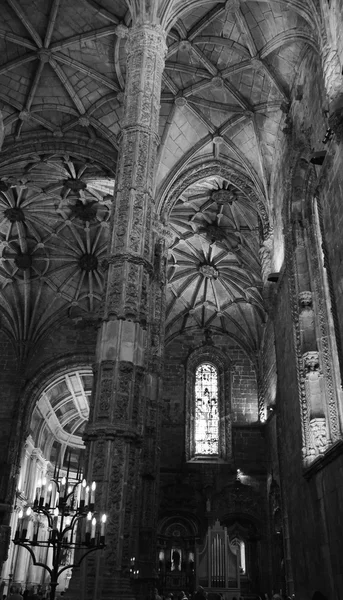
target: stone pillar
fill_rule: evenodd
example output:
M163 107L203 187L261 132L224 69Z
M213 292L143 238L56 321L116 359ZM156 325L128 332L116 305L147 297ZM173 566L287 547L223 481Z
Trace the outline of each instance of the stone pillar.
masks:
M130 583L130 559L138 553L137 533L140 522L141 538L144 530L153 532L156 515L156 493L158 462L157 435L158 431L159 372L155 367L154 339L156 326L160 337L160 325L156 301L153 297L154 265L155 256L153 222L154 216L154 186L161 84L166 46L164 31L157 25L138 23L128 32L127 49L127 65L123 120L112 219L112 229L107 260L108 271L102 318L97 345L95 372L95 385L90 416L85 438L88 449L88 479L97 481L97 511L109 514L105 550L93 562L85 588L87 599L134 599ZM153 563L151 552L146 558L146 577ZM151 314L157 316L151 322Z
M160 427L162 388L162 374L164 347L164 334L165 314L167 250L173 239L167 227L157 221L154 228L155 232L154 249L154 274L151 286L150 327L148 359L147 365L145 415L145 430L142 451L142 470L141 499L139 515L139 530L138 561L141 577L140 593L144 598L152 591L156 584L157 574L157 531L160 453Z

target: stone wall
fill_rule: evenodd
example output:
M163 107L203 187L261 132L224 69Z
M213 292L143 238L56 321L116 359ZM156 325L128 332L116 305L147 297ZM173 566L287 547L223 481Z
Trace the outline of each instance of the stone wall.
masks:
M203 336L185 335L181 338L177 338L167 346L166 351L163 392L162 415L162 465L167 466L180 465L183 459L185 446L185 384L187 358L191 351L201 345L203 341ZM231 364L231 416L233 425L251 425L251 431L259 431L253 428L258 419L257 387L255 370L251 361L243 351L223 336L213 336L214 347L221 349L228 357ZM239 460L249 460L248 455L254 456L255 449L250 450L250 443L246 441L250 434L245 437L240 435L236 438L242 440L242 444L239 450ZM252 438L260 433L251 433Z
M258 420L258 398L256 376L254 365L246 354L226 336L213 335L210 342L214 348L222 351L229 358L231 385L231 408L232 430L232 459L225 463L205 464L185 461L186 418L185 409L185 391L187 360L192 351L201 347L208 347L202 333L178 336L166 346L162 408L160 510L160 519L171 514L196 518L200 537L205 533L208 524L217 518L227 525L236 520L240 523L249 523L251 539L248 544L254 557L254 569L250 566L251 582L245 584L255 589L268 590L270 586L268 579L268 566L267 527L266 451L262 425ZM237 468L241 471L240 479L237 483Z
M297 597L308 597L317 589L337 600L343 596L343 584L342 569L337 558L343 551L342 523L336 510L343 499L340 481L343 465L343 456L339 454L340 446L336 447L329 460L317 459L322 468L319 472L312 468L308 471L304 470L302 464L302 441L299 394L297 378L291 315L291 304L289 296L287 276L285 275L278 289L275 323L278 373L277 402L276 416L277 420L278 448L271 430L269 437L272 464L276 464L280 458L279 468L282 487L284 511L289 517L291 561Z

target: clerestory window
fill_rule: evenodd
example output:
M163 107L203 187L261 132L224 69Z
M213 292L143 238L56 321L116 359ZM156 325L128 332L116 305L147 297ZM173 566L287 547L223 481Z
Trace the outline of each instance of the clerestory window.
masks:
M219 422L218 399L218 372L215 366L208 363L203 363L196 368L195 381L195 455L218 455L219 447L218 443L219 439Z
M187 363L186 392L186 460L204 462L229 460L232 454L231 425L231 397L230 374L230 361L226 355L212 346L208 347L204 346L192 352Z

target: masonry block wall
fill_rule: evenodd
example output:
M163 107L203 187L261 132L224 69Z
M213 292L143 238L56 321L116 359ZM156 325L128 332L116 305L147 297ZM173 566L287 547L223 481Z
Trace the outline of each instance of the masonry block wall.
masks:
M302 465L302 441L299 396L291 319L287 277L285 275L279 287L277 316L275 321L278 374L277 403L277 448L271 431L269 441L274 463L280 458L279 468L282 485L283 503L289 517L291 561L294 579L297 583L295 594L301 598L318 590L330 597L338 600L343 594L343 583L342 568L337 558L343 551L343 535L342 522L338 518L334 507L343 502L343 496L340 478L343 467L343 457L338 446L323 460L319 459L318 468L305 471Z
M301 410L292 322L291 306L294 299L290 297L288 274L284 273L277 285L274 313L278 382L277 389L276 412L277 441L270 431L268 437L272 465L276 465L279 459L279 473L282 484L283 507L289 518L290 556L297 597L310 597L316 589L336 600L343 597L343 570L336 557L342 554L343 528L334 508L342 501L342 491L338 474L342 472L343 460L340 443L308 469L303 468ZM327 151L323 166L315 166L318 182L315 192L318 196L322 210L324 250L337 309L337 319L340 337L342 333L343 321L342 281L343 275L342 262L343 250L341 201L343 188L342 169L342 147L333 140L326 145L322 141L328 124L325 110L326 102L319 62L313 58L305 60L298 79L299 91L298 99L293 102L291 111L293 126L292 140L302 140L303 148L302 157L309 161L313 151ZM291 140L289 150L285 154L279 172L279 187L290 191ZM286 231L288 226L287 194L283 194L283 222ZM268 421L267 432L272 425ZM293 201L291 191L289 201Z
M191 514L197 518L202 535L214 518L219 518L224 523L230 523L230 515L237 519L244 518L251 521L256 529L259 542L254 541L255 562L259 559L261 579L254 581L254 589L269 589L268 574L268 560L263 562L262 552L266 556L268 552L266 544L267 529L266 452L263 427L258 418L258 400L256 374L253 363L245 353L226 336L212 335L213 346L223 351L230 360L233 459L227 464L217 464L185 463L185 391L187 359L191 352L205 343L203 333L194 334L185 334L176 338L166 346L162 409L161 446L161 472L160 517L170 513L179 514ZM243 475L237 489L236 473L239 468ZM206 502L209 498L211 505L211 512L206 511ZM182 498L175 497L177 489Z

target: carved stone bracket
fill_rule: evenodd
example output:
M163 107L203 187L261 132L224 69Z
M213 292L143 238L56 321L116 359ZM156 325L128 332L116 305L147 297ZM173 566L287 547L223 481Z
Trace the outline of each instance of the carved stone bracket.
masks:
M312 308L312 292L310 291L304 291L299 293L299 300L300 310L304 310Z
M303 359L304 373L307 377L311 374L315 374L319 375L320 373L320 369L319 352L317 351L310 351L303 354Z

